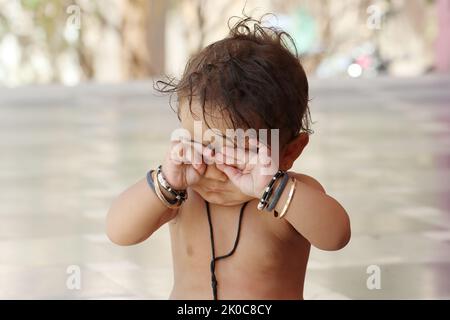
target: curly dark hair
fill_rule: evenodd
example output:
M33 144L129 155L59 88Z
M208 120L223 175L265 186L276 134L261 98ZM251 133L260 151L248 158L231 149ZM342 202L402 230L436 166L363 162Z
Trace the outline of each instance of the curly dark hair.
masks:
M261 19L257 20L250 17L241 18L230 28L231 17L228 23L230 31L227 37L209 45L198 53L191 57L180 80L172 78L157 81L154 87L158 91L164 93L177 93L179 103L183 99L188 98L190 112L195 116L192 111L193 98L200 103L205 121L207 113L210 117L217 111L232 128L279 129L280 146L283 146L301 132L311 133L308 92L309 88L305 72L300 62L294 41L288 33L273 27L264 26ZM175 110L180 119L180 107Z

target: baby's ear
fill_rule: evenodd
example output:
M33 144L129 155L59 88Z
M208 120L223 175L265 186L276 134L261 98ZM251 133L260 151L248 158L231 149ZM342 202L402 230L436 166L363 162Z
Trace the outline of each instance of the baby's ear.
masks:
M295 160L299 157L309 141L309 137L308 133L303 132L299 134L286 145L281 152L280 159L280 170L289 170L292 166Z

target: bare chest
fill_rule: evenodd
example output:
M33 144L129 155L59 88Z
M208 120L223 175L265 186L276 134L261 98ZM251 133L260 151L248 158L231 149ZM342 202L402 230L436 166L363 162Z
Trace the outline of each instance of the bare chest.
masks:
M224 276L233 274L233 278L249 279L265 278L269 276L276 277L291 269L297 272L305 268L309 252L309 243L302 237L285 221L274 218L269 213L258 211L256 207L257 201L249 202L245 208L241 221L239 238L238 239L239 218L240 212L239 208L233 211L226 209L222 211L217 208L210 210L211 226L209 223L205 204L202 200L189 204L170 225L173 255L175 271L184 274L197 274L199 278L210 279L210 264L212 257L212 239L214 243L215 258L230 254L237 240L237 247L232 255L219 260L216 266L217 272Z

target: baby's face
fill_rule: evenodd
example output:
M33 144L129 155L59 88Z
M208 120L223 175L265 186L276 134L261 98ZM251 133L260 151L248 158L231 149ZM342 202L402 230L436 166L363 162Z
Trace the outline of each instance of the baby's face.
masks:
M226 174L219 170L214 163L207 164L206 170L201 178L196 184L191 186L197 193L210 203L226 206L232 206L241 204L253 198L241 192L229 179ZM214 130L217 130L217 134L212 134L212 130L209 130L204 120L194 119L187 106L184 106L180 113L181 123L182 127L190 133L191 140L195 143L202 144L205 148L212 144L230 147L234 147L234 143L224 137L219 133L226 134L227 128L223 121L214 120ZM193 105L193 111L198 115L202 115L201 111ZM211 121L207 121L211 125Z
M181 103L179 115L184 133L188 133L189 139L196 144L202 144L205 148L212 145L214 150L222 151L221 148L226 147L231 149L236 148L236 142L240 148L248 150L248 138L244 141L235 141L235 133L228 125L226 119L217 114L207 115L208 121L203 118L201 106L193 102L191 110L187 104ZM191 187L202 196L208 202L225 206L234 206L253 199L251 196L245 194L229 180L225 173L218 169L214 161L222 162L217 158L212 161L206 160L207 166L206 170L199 181ZM291 168L309 142L309 137L308 133L303 132L298 134L286 143L283 147L278 147L280 142L272 139L270 151L272 160L277 164L277 168L287 171ZM239 163L240 160L244 162L249 159L243 159L242 153L235 152L234 157L237 161L233 165L240 169L244 169L243 163ZM244 129L244 133L247 137L252 133ZM193 113L199 116L194 118ZM262 143L268 143L264 141L258 141ZM196 160L202 160L201 156ZM227 159L226 164L230 165ZM256 133L255 129L252 134Z

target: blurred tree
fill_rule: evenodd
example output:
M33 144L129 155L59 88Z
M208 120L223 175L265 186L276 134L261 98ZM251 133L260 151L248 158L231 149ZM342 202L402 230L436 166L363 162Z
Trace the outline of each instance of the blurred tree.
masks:
M274 12L289 23L302 53L302 60L308 73L314 73L323 63L345 55L350 60L357 47L366 42L374 46L376 59L392 62L387 71L406 74L412 70L414 75L426 72L433 63L433 42L438 31L434 0L419 0L412 2L404 0L352 0L342 1L320 0L315 1L301 0L233 0L227 1L215 0L0 0L0 83L10 85L33 83L60 82L71 84L90 79L101 81L118 81L155 76L165 72L164 66L182 66L188 56L199 51L209 43L227 35L227 22L229 17L244 13L257 17L267 12ZM382 9L383 17L380 29L367 27L368 7L374 5ZM66 10L74 5L81 14L80 26L76 27L67 24L72 13ZM445 32L439 30L441 64L448 60ZM167 41L177 52L166 51L166 38L170 30L175 41ZM448 0L440 0L441 8L448 8ZM167 13L171 8L171 21L167 24ZM170 55L171 64L164 61ZM258 6L262 11L255 13ZM447 25L441 23L441 29Z
M219 0L178 0L176 3L181 9L182 18L185 23L184 36L187 41L189 50L188 55L192 55L198 52L206 46L211 39L211 37L220 30L225 30L230 13L233 8L240 8L242 1L236 0L223 1ZM225 36L227 32L223 32Z
M123 18L120 32L122 41L123 63L124 76L126 79L143 78L160 74L164 72L165 41L165 25L166 3L164 0L126 0L123 5Z

